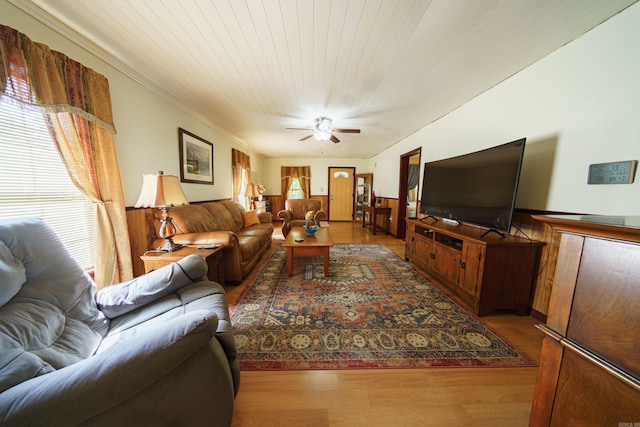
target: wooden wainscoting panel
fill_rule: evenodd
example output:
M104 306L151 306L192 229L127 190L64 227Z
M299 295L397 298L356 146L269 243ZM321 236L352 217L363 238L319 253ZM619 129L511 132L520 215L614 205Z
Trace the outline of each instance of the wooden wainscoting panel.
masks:
M385 206L391 208L390 218L392 218L389 223L389 231L391 235L398 236L397 230L398 224L397 218L398 212L398 199L387 198L383 200Z
M513 225L511 234L519 237L530 238L536 241L545 243L541 250L536 281L531 302L531 306L534 311L545 316L548 312L551 290L553 286L553 279L555 272L555 267L559 244L559 238L549 225L536 220L531 217L531 213L515 211L513 219Z

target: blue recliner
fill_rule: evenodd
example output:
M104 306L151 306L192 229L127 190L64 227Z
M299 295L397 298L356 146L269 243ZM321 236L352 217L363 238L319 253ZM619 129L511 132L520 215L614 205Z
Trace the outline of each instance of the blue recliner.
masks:
M0 221L0 425L13 426L140 425L227 426L231 424L234 400L239 388L240 374L225 293L221 286L206 279L206 264L199 256L192 256L132 280L97 291L94 282L69 253L51 228L38 218Z

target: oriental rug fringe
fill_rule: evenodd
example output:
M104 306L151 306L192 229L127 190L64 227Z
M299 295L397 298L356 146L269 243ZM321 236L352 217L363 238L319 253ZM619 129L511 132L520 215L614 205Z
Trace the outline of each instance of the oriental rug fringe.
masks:
M322 257L294 257L293 277L287 277L286 250L278 243L245 290L231 307L231 320L236 329L239 366L245 370L349 369L366 368L479 367L536 366L536 362L520 353L487 327L477 318L440 291L412 267L383 245L339 244L332 247L330 253L330 277L324 277Z

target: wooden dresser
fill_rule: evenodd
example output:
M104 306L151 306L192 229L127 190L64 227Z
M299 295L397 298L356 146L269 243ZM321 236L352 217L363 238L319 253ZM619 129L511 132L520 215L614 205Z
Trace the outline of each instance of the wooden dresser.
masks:
M529 426L640 426L640 217L619 217L564 215L533 215L534 219L547 223L560 235L560 245L546 325L538 325L545 334Z

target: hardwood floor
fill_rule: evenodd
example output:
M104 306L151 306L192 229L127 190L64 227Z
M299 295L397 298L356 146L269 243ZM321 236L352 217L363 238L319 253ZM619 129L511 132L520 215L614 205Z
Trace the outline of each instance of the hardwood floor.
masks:
M533 397L537 372L535 368L445 368L290 371L243 371L239 394L236 399L232 427L260 426L296 427L305 426L331 427L380 426L527 426ZM501 313L480 318L483 322L531 358L539 360L542 335L534 326L538 322L529 317ZM382 243L404 259L404 241L380 232L373 236L369 228L363 229L360 222L331 222L330 231L334 243ZM246 285L246 281L237 286L227 285L227 294L230 302L235 300ZM283 238L278 226L274 238Z

